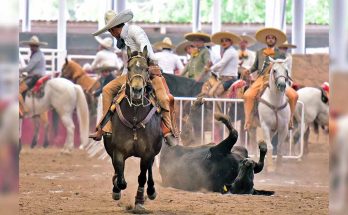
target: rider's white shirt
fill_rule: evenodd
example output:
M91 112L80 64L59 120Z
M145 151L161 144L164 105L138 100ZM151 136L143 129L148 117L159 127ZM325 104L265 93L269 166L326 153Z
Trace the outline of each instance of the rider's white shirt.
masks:
M96 68L101 66L106 62L112 66L114 66L118 68L119 69L121 69L123 63L122 60L119 59L115 53L110 50L106 49L102 49L104 50L100 50L96 55L96 57L94 60L91 66L92 70L96 69Z
M165 73L170 74L174 74L175 69L177 69L181 72L184 68L184 67L178 55L175 54L168 50L163 50L163 51L156 53L155 54L156 57L158 61L158 64L163 71Z
M246 49L246 50L248 57L247 59L243 59L243 62L241 66L248 70L252 67L255 61L256 54L255 52L248 49ZM238 52L239 55L240 51L240 49ZM241 61L240 59L239 63Z
M230 46L230 47L226 49L220 61L219 61L211 67L211 70L216 72L217 73L221 76L238 76L238 53L233 46Z

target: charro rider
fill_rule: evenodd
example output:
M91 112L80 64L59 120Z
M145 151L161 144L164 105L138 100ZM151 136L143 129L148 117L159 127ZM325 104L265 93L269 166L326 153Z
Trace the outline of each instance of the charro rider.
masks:
M214 34L211 38L214 43L220 45L222 48L222 58L215 64L209 69L219 75L219 80L221 81L217 86L216 90L212 90L213 94L208 96L218 97L226 91L232 84L232 83L238 79L238 54L236 50L233 45L237 44L242 40L238 35L228 32L219 32Z
M19 86L19 99L20 109L21 113L25 114L28 110L24 103L23 94L29 90L34 87L35 83L44 75L45 75L45 69L46 65L44 55L40 49L41 44L42 45L47 45L47 43L45 42L41 42L38 37L35 35L31 37L29 41L24 41L20 42L20 44L25 45L29 45L31 52L30 59L27 66L19 69L19 72L23 74L23 73L27 73L27 76L24 81L21 82Z
M251 116L253 109L256 97L263 89L267 84L269 75L264 72L266 68L270 65L270 61L268 57L270 57L274 59L283 58L280 54L276 46L284 43L287 38L285 34L281 31L275 28L263 28L256 33L256 38L258 41L267 45L267 47L257 51L255 61L252 67L248 70L243 71L244 75L248 75L253 72L258 71L258 76L254 83L250 87L244 94L244 101L245 119L246 121L244 126L245 130L249 130L251 125ZM297 92L290 87L288 87L285 93L289 99L289 103L291 112L291 116L289 125L289 129L293 127L293 117L297 102L298 96Z
M289 44L288 41L287 41L282 44L278 46L279 50L282 55L284 55L284 58L287 58L287 62L286 63L288 71L290 78L292 75L292 57L291 53L288 52L289 49L295 48L298 46L291 44Z
M124 49L127 45L133 53L135 51L141 52L146 45L148 52L148 56L152 62L156 60L156 59L148 38L144 30L140 27L136 25L130 25L126 23L133 18L133 12L130 10L125 10L117 14L111 10L105 13L105 21L106 25L101 29L94 33L95 36L108 31L117 39L117 47L120 49ZM175 145L177 140L176 135L175 128L172 124L170 101L173 97L167 93L164 79L161 75L160 68L153 63L149 68L151 79L151 84L154 90L158 102L161 107L162 123L163 134L166 140L169 145ZM112 114L109 110L113 100L123 85L126 83L127 75L122 75L112 81L103 88L103 118L108 118L107 114ZM102 119L96 129L96 132L90 135L89 137L99 141L104 134L110 137L112 130L110 121L107 122L105 126L101 125ZM124 72L126 72L127 68L125 65Z
M195 33L189 33L185 35L185 39L192 42L193 47L191 50L191 57L189 62L188 63L185 67L183 72L182 75L186 75L186 73L188 73L188 77L191 78L195 79L197 81L201 81L205 82L209 77L208 71L205 68L210 66L211 62L210 54L209 50L205 47L205 43L211 42L210 41L210 35L201 32L197 32Z
M239 68L240 68L239 72L240 72L246 69L248 70L249 69L253 66L255 59L255 52L248 49L248 47L253 46L256 42L254 38L244 33L245 34L240 35L241 39L242 39L240 43L239 42L239 47L240 49L238 50L239 54Z

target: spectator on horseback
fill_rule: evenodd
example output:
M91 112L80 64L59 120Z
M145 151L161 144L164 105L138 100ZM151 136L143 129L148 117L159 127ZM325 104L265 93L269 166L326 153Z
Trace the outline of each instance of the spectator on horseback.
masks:
M100 77L99 81L100 83L100 87L95 91L93 93L94 96L97 97L101 94L104 87L105 86L110 82L115 79L115 75L112 73L119 68L115 66L114 67L114 62L110 62L106 61L100 66L94 69L94 70L96 73L100 73Z
M209 70L214 72L218 76L220 81L215 90L212 90L212 95L208 95L214 97L218 97L222 95L232 84L232 83L238 79L238 53L233 45L237 44L242 40L238 35L228 32L219 32L214 34L211 38L214 43L220 45L222 48L222 59L212 66Z
M171 74L176 74L175 71L179 74L183 71L184 67L178 55L174 54L171 50L176 47L172 45L172 41L169 37L165 37L161 42L156 43L156 46L162 51L155 53L156 59L157 57L159 67L161 68L164 73Z
M284 43L287 39L286 35L281 31L275 28L263 28L256 33L256 40L267 45L267 47L257 51L255 61L253 65L250 69L243 71L243 75L249 75L254 72L258 70L258 76L254 83L250 87L244 94L244 103L245 119L246 121L244 126L245 130L249 130L251 125L251 114L252 114L256 97L260 94L267 85L269 78L269 73L265 72L270 65L270 61L269 57L275 59L284 58L276 47ZM291 112L291 116L289 124L289 129L293 128L293 118L295 110L298 97L298 93L289 86L286 90L286 95L289 99L289 103Z
M158 65L156 65L156 58L148 38L144 30L140 27L136 25L130 25L126 23L133 18L133 12L130 10L125 10L117 14L111 10L105 13L105 18L106 26L92 34L96 36L105 32L108 31L117 39L117 47L120 49L124 49L128 46L132 52L136 51L141 53L147 46L148 57L150 61L148 70L150 74L151 84L159 104L161 106L162 124L163 133L166 140L169 145L176 145L178 135L174 123L172 123L173 106L172 105L174 98L169 92L165 80L161 74L161 71ZM109 109L112 103L113 99L118 93L127 80L127 66L124 66L124 70L122 75L108 83L103 89L103 117L96 129L96 132L90 135L89 137L99 141L103 135L110 136L112 131L110 119L104 126L104 118L108 119L112 113Z
M23 94L24 94L29 90L34 87L34 86L39 79L44 75L45 75L46 67L45 58L43 53L40 49L40 46L49 44L45 42L41 42L38 37L35 35L31 37L29 41L23 41L19 43L23 45L28 45L30 48L31 53L30 58L28 64L24 67L19 69L20 74L24 75L24 73L27 77L22 81L21 82L19 86L19 97L20 111L23 115L24 114L28 112L28 108L25 106L24 101Z
M115 52L115 50L113 47L113 42L111 37L105 37L103 40L101 37L97 36L95 38L96 40L99 44L98 51L94 60L91 65L91 70L93 71L97 68L102 66L105 62L112 63L112 67L113 66L117 68L117 70L121 70L123 63L121 59L119 59Z
M287 51L292 48L296 48L298 46L291 44L289 44L288 41L285 41L284 43L278 46L280 54L284 56L282 57L287 59L286 66L287 64L288 73L291 78L292 75L292 56L290 52Z
M199 32L195 32L197 33L189 33L185 35L185 39L186 39L191 42L192 42L193 46L191 50L191 57L187 65L186 65L182 74L183 76L187 76L196 80L196 81L200 81L205 82L209 77L209 73L208 69L211 65L211 59L209 50L205 47L205 43L211 42L210 41L210 35L205 33Z

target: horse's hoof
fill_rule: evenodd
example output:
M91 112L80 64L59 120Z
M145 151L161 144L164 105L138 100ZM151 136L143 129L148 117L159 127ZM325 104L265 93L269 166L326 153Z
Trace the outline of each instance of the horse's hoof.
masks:
M70 155L72 153L72 149L66 148L65 148L61 150L62 155L63 154Z
M33 142L30 147L32 149L38 144L35 142Z
M115 193L114 191L112 194L112 199L115 200L116 200L116 201L121 199L121 192Z
M43 146L44 148L48 148L49 145L47 141L47 143L45 142Z
M157 196L157 193L155 192L151 195L148 194L148 198L151 200L155 200Z

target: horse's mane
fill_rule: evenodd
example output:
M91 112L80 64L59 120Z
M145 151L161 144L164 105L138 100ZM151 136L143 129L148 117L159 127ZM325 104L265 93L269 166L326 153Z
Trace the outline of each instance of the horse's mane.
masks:
M66 68L72 71L72 78L75 78L79 76L84 73L85 73L85 72L81 66L76 62L72 60L69 60L67 66L66 64Z

